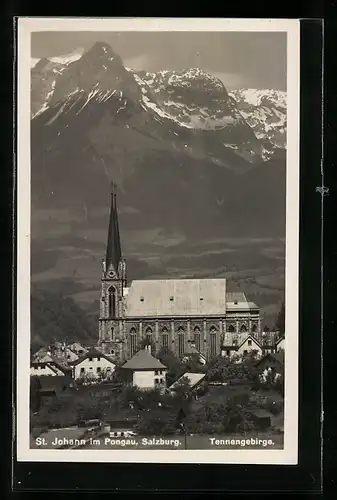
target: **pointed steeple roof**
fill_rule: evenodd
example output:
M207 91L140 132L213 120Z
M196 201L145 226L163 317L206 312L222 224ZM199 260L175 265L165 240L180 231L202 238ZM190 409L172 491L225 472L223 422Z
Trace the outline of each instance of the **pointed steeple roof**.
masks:
M116 271L117 271L119 263L121 259L121 249L119 229L118 218L118 214L116 200L116 187L113 181L111 184L111 202L109 223L107 244L106 253L106 262L107 270L111 264Z

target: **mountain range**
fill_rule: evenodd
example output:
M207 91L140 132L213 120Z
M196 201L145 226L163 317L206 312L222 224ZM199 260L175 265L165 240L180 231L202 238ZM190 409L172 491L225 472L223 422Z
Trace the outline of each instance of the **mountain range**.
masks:
M73 246L76 238L103 253L106 234L109 197L109 179L117 184L121 231L126 251L139 255L143 250L138 242L128 240L130 234L139 234L140 230L150 238L159 231L163 247L167 247L172 234L189 244L201 242L218 238L285 238L286 93L279 90L267 89L239 89L228 91L221 80L200 68L153 72L133 70L125 66L117 53L106 43L97 43L90 49L54 58L34 60L31 70L31 162L32 235L35 262L47 270L50 254L57 253L59 261L65 248Z

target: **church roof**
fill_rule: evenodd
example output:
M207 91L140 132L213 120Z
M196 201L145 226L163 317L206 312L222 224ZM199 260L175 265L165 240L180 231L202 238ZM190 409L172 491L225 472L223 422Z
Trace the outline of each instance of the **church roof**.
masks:
M145 349L141 349L129 360L121 367L126 369L137 370L166 369L166 366L161 363L158 359L154 357Z
M132 282L127 296L125 299L126 313L126 317L133 317L198 316L224 315L226 311L226 279L175 279L153 280L136 280Z
M229 292L226 294L227 310L229 312L239 310L246 310L259 309L257 305L253 302L249 301L246 296L245 293L241 292Z
M121 249L119 229L118 220L118 216L116 200L116 190L115 185L116 184L112 183L111 194L111 203L109 223L107 244L106 253L106 264L107 268L112 265L115 270L118 270L118 265L121 259Z

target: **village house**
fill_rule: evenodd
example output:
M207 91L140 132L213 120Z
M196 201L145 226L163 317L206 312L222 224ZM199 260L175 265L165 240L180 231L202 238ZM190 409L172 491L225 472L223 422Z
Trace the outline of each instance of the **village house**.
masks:
M237 336L233 336L227 339L227 345L224 345L221 352L222 356L225 356L229 357L246 355L252 352L255 352L257 357L261 356L263 353L263 348L260 342L252 335L247 335L241 336L238 341Z
M86 377L92 379L105 378L109 378L115 370L115 363L107 356L101 352L95 349L91 349L82 356L72 363L72 372L74 380L80 379Z
M56 362L54 360L49 354L45 354L44 356L40 356L32 359L30 366L30 375L33 376L65 376L65 370Z
M66 392L71 387L73 382L70 376L62 374L64 376L52 377L43 375L38 378L38 383L39 387L38 390L38 394L40 398L40 402L42 405L48 400L53 398L58 397Z
M279 377L283 373L284 369L284 355L282 351L267 354L257 361L256 366L260 372L262 378L265 380L269 373L273 373L275 379Z
M184 362L188 362L193 356L197 359L200 364L204 365L208 362L207 361L206 357L197 350L194 343L188 343L187 347L183 355L182 360Z
M284 336L280 338L279 338L277 342L276 343L276 351L284 350L285 348L285 338Z
M147 348L145 348L140 350L129 360L121 366L125 374L125 378L130 381L132 385L145 390L157 388L166 388L166 379L167 367L160 362L157 358L153 357Z
M73 342L67 346L68 348L69 349L79 357L80 357L88 352L88 349L83 346L79 343L77 342Z

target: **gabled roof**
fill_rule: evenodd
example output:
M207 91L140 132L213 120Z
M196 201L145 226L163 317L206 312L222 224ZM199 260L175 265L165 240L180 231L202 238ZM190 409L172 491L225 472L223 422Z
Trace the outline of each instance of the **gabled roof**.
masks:
M283 365L284 363L284 356L283 352L279 352L279 351L275 353L269 353L264 356L259 360L258 359L257 365L261 364L264 361L269 358L273 359L279 363Z
M262 349L262 347L259 341L253 336L249 334L248 333L247 337L244 338L238 346L239 349L249 338L251 340L256 344Z
M73 342L67 346L70 350L76 353L76 350L83 350L83 352L85 352L89 350L83 346L78 342Z
M128 293L125 298L126 316L130 317L201 316L221 316L225 315L226 309L226 279L173 279L151 280L136 280L132 282Z
M169 389L173 389L178 386L182 380L182 379L187 378L189 381L191 389L195 387L198 384L205 378L206 374L202 373L185 373L175 382L169 387Z
M285 336L280 337L276 342L276 344L277 346L280 342L285 340Z
M123 365L120 367L123 368L133 370L147 370L166 369L166 366L160 362L157 358L153 357L146 349L141 349L129 360Z
M71 363L72 366L75 366L79 364L84 360L88 358L103 358L107 360L112 364L115 364L109 357L100 351L94 348L91 348L88 352L84 353L80 358L76 360Z
M54 361L52 357L47 353L45 355L41 355L41 354L38 355L33 357L32 364L44 364L49 363Z
M259 310L259 307L253 302L248 300L244 292L227 292L226 296L227 308L227 312L235 311L240 310Z

